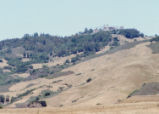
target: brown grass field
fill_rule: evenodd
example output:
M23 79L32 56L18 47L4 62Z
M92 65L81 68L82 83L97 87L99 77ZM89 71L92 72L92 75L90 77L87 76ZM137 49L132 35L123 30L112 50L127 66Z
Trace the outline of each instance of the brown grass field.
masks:
M140 103L122 104L108 106L104 106L88 107L80 107L72 108L74 107L62 108L41 108L23 109L4 109L0 110L0 114L158 114L159 112L159 103L154 102L151 102L147 103Z

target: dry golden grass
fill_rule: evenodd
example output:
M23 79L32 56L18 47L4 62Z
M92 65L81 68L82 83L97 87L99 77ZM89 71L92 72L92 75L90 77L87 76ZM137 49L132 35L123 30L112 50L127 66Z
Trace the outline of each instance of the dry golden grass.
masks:
M79 107L73 108L75 107L59 108L43 108L35 109L37 108L27 109L4 109L0 110L0 114L158 114L159 110L159 104L154 102L151 102L147 103L139 103L127 104L123 104L107 106L103 106L87 107Z
M34 69L38 69L43 67L43 65L45 65L49 67L55 66L59 64L60 65L64 64L67 59L69 60L74 57L76 56L74 55L69 55L71 56L61 57L56 57L52 59L54 60L48 63L44 63L40 64L42 63L38 64L32 64L33 68Z
M27 62L31 60L28 58L22 58L22 62Z
M22 78L26 78L30 76L30 74L28 73L23 73L19 74L14 74L14 75Z
M139 88L144 82L153 81L159 81L158 77L157 76L153 78L153 74L158 71L158 66L155 65L156 59L152 59L158 55L152 55L151 50L147 47L148 43L144 43L139 45L134 48L126 50L121 51L110 55L107 55L93 59L69 68L64 70L65 71L73 71L77 73L75 74L81 73L81 75L80 76L72 75L72 78L68 78L64 81L73 84L73 88L59 95L49 99L47 101L50 106L57 106L61 105L61 104L65 106L70 105L84 106L85 105L94 106L99 103L104 105L116 103L119 100L125 99L129 93L130 93L137 88ZM94 80L88 84L82 85L88 78L92 78ZM78 99L77 103L72 103L72 101ZM54 101L56 102L51 102Z
M5 72L11 72L11 71L7 69L3 69L3 72L7 73Z
M103 49L97 52L96 53L96 54L100 54L105 52L109 50L110 48L110 46L105 46Z
M4 61L0 63L0 68L5 68L3 67L8 66L7 61L5 59L1 59Z

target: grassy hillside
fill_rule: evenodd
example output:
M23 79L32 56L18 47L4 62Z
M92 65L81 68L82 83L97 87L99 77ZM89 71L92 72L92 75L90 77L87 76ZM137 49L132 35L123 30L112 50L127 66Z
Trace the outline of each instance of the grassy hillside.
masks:
M48 34L42 34L38 35L36 32L34 35L25 34L23 38L19 39L15 39L5 40L0 42L0 62L3 63L0 68L2 77L0 77L3 83L0 83L0 85L8 84L16 82L18 82L23 79L18 79L11 77L11 75L19 73L23 74L25 73L29 74L28 73L32 76L33 75L36 77L42 77L50 75L55 73L66 67L70 64L74 64L82 58L84 58L88 56L93 55L103 49L105 46L116 47L120 45L120 40L116 37L112 37L112 34L116 34L116 35L120 34L124 35L129 39L134 39L139 36L143 37L144 36L140 32L135 29L129 29L117 30L107 31L99 30L98 32L94 32L90 29L78 34L67 37L52 36ZM66 57L66 58L73 55L75 55L74 57L67 59L62 63L57 63L57 67L55 64L53 68L47 68L47 65L41 66L40 69L34 69L35 64L34 66L33 64L42 63L48 63L52 62L53 63L57 61L56 58L59 57L61 58Z
M28 80L17 83L9 87L7 92L3 93L4 97L9 96L13 96L12 103L7 106L10 107L39 107L39 102L45 101L48 107L66 107L70 106L75 107L83 107L87 106L91 107L102 106L106 106L112 104L120 104L131 101L131 98L127 98L129 94L135 90L140 88L144 83L159 82L158 74L158 70L159 66L154 63L158 63L158 54L153 54L151 48L147 47L152 43L148 42L142 42L138 44L131 48L125 48L121 50L115 52L102 55L79 63L66 68L59 73L56 78L39 78L32 80ZM156 97L152 97L148 99L158 102L158 98L154 99Z
M83 32L72 36L66 37L50 36L52 35L44 34L24 35L24 37L20 39L14 39L2 41L0 43L0 94L0 100L1 104L11 107L40 107L47 104L50 106L58 106L62 107L66 105L70 105L75 104L82 99L86 100L91 99L95 96L84 98L86 90L84 88L82 92L83 96L79 96L78 89L74 92L78 97L74 97L74 96L67 101L72 103L61 103L61 101L56 101L56 96L60 97L60 95L72 90L72 88L87 86L87 84L91 84L94 79L98 78L97 74L101 75L105 72L101 72L102 67L92 67L95 66L103 66L104 58L102 58L108 55L112 55L117 52L130 49L137 45L145 42L143 35L135 29L123 29L119 30L115 30L109 31L99 30L97 33L92 30L86 30ZM50 104L47 99L51 98L55 98L55 104ZM96 60L98 57L97 61L91 65L87 64L93 60ZM78 65L78 69L74 70L73 69L65 70L71 68L76 68ZM95 71L95 77L91 74ZM105 58L108 62L109 65L109 59ZM89 95L93 92L88 91ZM88 66L89 70L85 71ZM98 91L99 87L93 94ZM59 99L66 99L63 97ZM77 71L81 68L81 71Z

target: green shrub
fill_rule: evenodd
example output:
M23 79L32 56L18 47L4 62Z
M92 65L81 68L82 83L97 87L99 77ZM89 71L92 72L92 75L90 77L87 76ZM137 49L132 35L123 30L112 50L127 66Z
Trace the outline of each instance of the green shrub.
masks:
M137 91L138 93L138 90L134 90L134 91L130 93L127 97L128 98L129 98L135 94Z
M3 107L4 106L0 105L0 109L3 109Z
M71 58L71 62L73 63L77 63L75 62L79 61L79 56L78 56Z
M30 96L29 102L35 102L40 100L39 96L32 96L31 98Z
M47 97L52 96L50 95L54 92L53 91L47 90L43 90L41 93L44 98Z
M128 38L133 39L131 38L140 37L144 37L144 34L140 33L138 30L134 29L120 29L119 32L119 34L121 34Z
M93 79L89 78L85 81L88 83L92 81L92 80Z
M71 61L67 59L65 62L65 64L71 63L69 62Z
M0 103L3 103L4 105L5 100L5 96L4 95L0 95Z
M23 97L28 95L36 89L30 89L32 90L27 90L27 91L16 96L17 97L12 97L11 99L11 103L15 102L16 101L17 101Z

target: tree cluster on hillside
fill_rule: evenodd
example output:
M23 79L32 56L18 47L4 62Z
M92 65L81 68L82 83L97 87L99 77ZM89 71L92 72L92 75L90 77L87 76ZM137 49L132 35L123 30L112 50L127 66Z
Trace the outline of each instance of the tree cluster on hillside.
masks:
M127 38L131 39L139 37L144 37L144 34L143 33L139 33L141 32L136 29L116 29L118 30L113 30L112 33L123 35Z
M159 36L157 35L149 41L153 42L154 41L159 42Z
M111 41L111 34L108 32L102 32L102 31L95 34L81 34L68 37L64 37L52 36L48 34L41 34L39 35L36 33L33 35L26 34L22 39L14 39L2 41L0 43L0 47L2 55L7 55L12 54L12 49L19 47L23 48L23 57L26 58L30 58L37 61L38 60L43 60L47 61L49 60L49 56L56 56L61 57L66 56L72 54L76 54L80 52L94 52L98 51L105 46Z
M86 28L83 32L70 36L66 37L54 36L52 36L48 34L42 34L34 33L33 35L25 34L21 39L15 38L17 39L13 39L5 40L0 42L0 57L4 58L9 62L7 63L11 66L10 68L13 72L22 73L28 71L28 69L32 69L32 68L31 64L36 63L46 63L51 59L55 57L62 57L67 56L73 54L83 53L82 57L88 56L88 55L99 51L106 46L110 45L114 47L119 45L120 44L118 38L112 38L112 34L119 34L124 35L128 38L132 38L136 37L143 36L138 30L134 29L120 29L111 31L107 31L101 30L97 32L94 32L93 29L88 29ZM75 63L75 61L79 60L80 56L71 59L71 63ZM22 62L22 58L26 58L30 60L29 62Z

